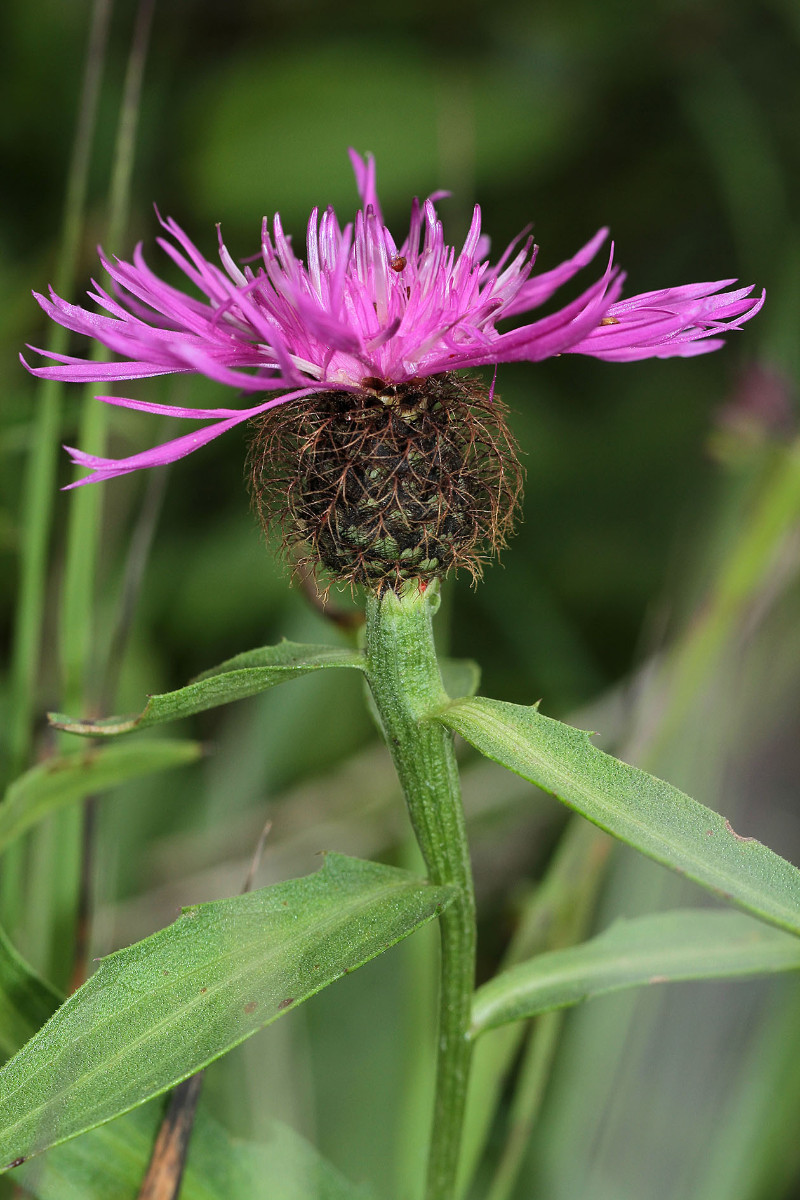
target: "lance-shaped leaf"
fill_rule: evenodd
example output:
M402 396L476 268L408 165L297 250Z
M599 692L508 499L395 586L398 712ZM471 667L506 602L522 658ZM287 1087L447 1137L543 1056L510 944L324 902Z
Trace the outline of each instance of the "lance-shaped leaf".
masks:
M63 999L53 988L38 976L16 951L1 928L0 931L0 1057L6 1059L17 1051L48 1020Z
M483 754L554 795L595 824L659 862L692 879L724 898L795 934L800 934L800 870L754 839L736 834L727 820L674 787L595 748L589 734L542 715L536 709L478 697L457 701L436 716Z
M184 717L254 695L283 682L300 677L317 670L335 667L364 669L365 661L362 652L323 645L305 645L284 641L276 645L242 653L202 674L186 686L175 691L151 696L142 712L131 716L120 716L81 721L56 713L49 714L50 724L65 731L91 737L114 736Z
M633 987L681 980L741 977L800 969L800 939L735 912L686 909L617 921L601 934L580 945L542 954L497 976L478 990L473 1001L472 1035L509 1022L524 1019L549 1010L571 1006L598 995Z
M378 955L440 912L452 898L453 889L433 887L400 870L331 854L317 874L186 910L172 926L103 960L92 979L71 996L39 1033L0 1070L0 1162L9 1165L117 1116L189 1076L330 983Z
M198 1114L180 1192L181 1200L371 1200L367 1191L348 1182L303 1139L286 1126L273 1121L262 1143L237 1140L201 1109ZM160 1118L159 1105L147 1105L46 1153L42 1158L20 1169L19 1178L28 1193L38 1200L137 1200Z
M165 739L139 742L135 744L103 747L88 747L82 751L50 758L26 772L7 788L0 810L0 852L10 842L51 812L123 783L154 772L187 764L197 760L203 753L202 745L194 741Z
M201 1111L196 1120L188 1162L181 1184L181 1200L288 1200L300 1200L308 1194L318 1200L370 1200L366 1191L349 1183L300 1136L281 1123L273 1123L264 1142L255 1143L232 1139L226 1130ZM161 1107L153 1102L55 1148L18 1171L26 1192L40 1200L134 1200L138 1195L161 1117ZM52 1015L65 998L38 976L20 956L0 928L0 1054L4 1060L19 1049Z

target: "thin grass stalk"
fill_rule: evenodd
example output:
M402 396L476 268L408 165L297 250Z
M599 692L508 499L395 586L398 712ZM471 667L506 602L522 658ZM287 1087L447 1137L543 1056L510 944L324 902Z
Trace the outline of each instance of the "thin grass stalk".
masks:
M551 1011L537 1018L524 1053L512 1102L506 1139L492 1182L486 1194L486 1200L509 1200L517 1181L529 1146L531 1135L543 1102L564 1023L564 1013Z
M133 532L123 575L117 619L111 639L99 692L101 712L110 711L114 705L121 672L155 532L163 505L169 469L165 468L149 475L139 516ZM91 915L93 910L94 874L94 853L97 819L97 797L91 796L84 802L82 828L81 859L75 946L75 959L70 992L80 986L88 978L91 940Z
M564 1012L549 1012L529 1023L529 1033L512 1094L505 1142L487 1196L487 1200L509 1200L521 1171L534 1128L542 1107L564 1024ZM583 821L578 828L572 828L568 837L568 851L586 851L587 874L577 884L569 908L560 914L543 949L559 949L580 943L589 931L608 862L612 844L606 835Z
M102 518L103 488L86 487L73 492L68 521L61 632L61 655L64 705L84 708L91 667L92 632L94 628L94 599L97 556ZM106 246L111 254L119 249L127 222L143 77L155 4L155 0L140 0L127 67L112 169ZM106 440L107 410L95 398L95 386L85 389L80 424L79 444L90 453L102 455ZM97 357L101 362L108 353L98 344Z
M502 970L549 950L574 943L582 937L591 920L605 875L613 843L608 836L578 815L573 815L568 822L546 874L526 905L502 963ZM457 1197L466 1196L485 1149L493 1119L515 1060L534 1022L518 1022L483 1034L475 1046L457 1191Z
M33 739L34 715L41 662L49 551L56 489L58 450L61 428L61 400L63 383L45 379L37 388L35 412L31 427L32 441L23 476L20 533L20 576L11 653L8 743L9 778L13 779L29 764ZM84 222L89 171L107 43L112 0L95 0L92 10L75 134L68 172L59 249L54 271L54 286L61 295L73 290ZM8 929L15 929L25 906L24 894L26 842L15 843L5 852L0 880L0 909ZM60 326L50 326L46 346L58 355L67 351L69 334Z
M121 604L121 610L114 637L115 665L109 665L98 688L91 683L95 665L92 642L94 619L97 554L102 522L102 488L79 489L73 495L68 524L61 644L65 704L91 709L92 704L112 704L117 681L116 666L127 639L160 501L156 498L163 485L159 480L151 492L156 500L149 517L144 517L144 545L131 547L136 559L129 558ZM156 0L140 0L126 71L110 184L107 242L110 252L119 249L128 219L136 140L143 79ZM83 807L79 874L75 896L76 942L71 984L78 987L86 977L89 953L94 854L96 835L96 797L88 797ZM91 447L93 453L102 454L105 442L107 418L104 406L95 400L93 386L85 391L81 423L81 444ZM102 347L97 357L106 357Z
M20 556L20 578L11 666L11 702L9 708L10 763L12 779L27 765L32 738L32 721L40 661L47 569L47 560L54 504L61 414L62 383L46 379L39 386L32 432L32 450L28 459L23 486ZM99 95L104 66L112 0L94 0L77 122L67 181L59 251L54 272L55 290L66 296L73 290L85 213L89 166L98 110ZM66 352L69 331L52 323L46 347L55 354Z

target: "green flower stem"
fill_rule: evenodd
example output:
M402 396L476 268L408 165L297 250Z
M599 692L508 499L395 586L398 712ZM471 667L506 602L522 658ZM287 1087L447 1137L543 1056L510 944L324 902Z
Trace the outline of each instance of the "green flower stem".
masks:
M388 589L380 598L369 597L367 607L366 642L369 684L407 802L412 824L433 883L456 885L459 897L440 916L441 958L437 1073L426 1200L453 1200L471 1051L467 1036L474 983L476 937L474 892L452 735L429 715L447 703L433 643L432 616L438 606L438 590L434 584L423 594L415 587L399 595Z

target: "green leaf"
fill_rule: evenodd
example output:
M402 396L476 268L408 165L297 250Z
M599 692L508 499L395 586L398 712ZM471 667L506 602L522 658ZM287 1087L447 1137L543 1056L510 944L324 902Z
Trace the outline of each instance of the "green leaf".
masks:
M224 1128L203 1113L202 1106L196 1118L187 1167L182 1180L181 1200L256 1200L262 1194L272 1200L369 1200L367 1192L348 1183L298 1134L278 1122L271 1124L266 1142L257 1144L233 1140ZM22 1165L17 1177L31 1195L40 1200L134 1200L138 1195L162 1114L160 1105L153 1102L51 1150L30 1167ZM0 928L0 1052L4 1059L17 1051L47 1021L62 1002L64 997L38 976L19 955Z
M4 1060L12 1055L50 1018L62 999L58 992L38 976L28 964L19 956L2 929L0 929L0 1054Z
M132 716L120 716L80 721L58 713L49 714L50 723L58 729L85 736L114 736L184 717L254 695L278 684L322 668L339 667L364 668L364 657L360 652L336 647L317 645L304 645L284 641L279 644L243 653L203 673L185 687L172 692L151 696L142 712Z
M257 1143L237 1140L200 1108L198 1112L180 1192L181 1200L368 1200L370 1193L349 1183L301 1137L285 1125L275 1122L270 1125L265 1141ZM161 1106L152 1103L50 1151L31 1166L24 1165L14 1176L38 1200L137 1200L161 1116Z
M457 701L435 716L485 755L552 794L603 829L652 858L771 923L800 935L800 871L755 839L738 836L724 817L695 801L676 788L595 748L588 733L543 716L535 709L482 698Z
M172 926L103 960L93 978L71 996L39 1033L0 1071L0 1163L25 1158L117 1116L189 1076L318 991L385 950L440 913L452 898L453 889L434 887L399 870L338 855L328 855L321 870L308 878L277 884L249 894L187 909Z
M506 971L478 989L473 1002L473 1034L553 1009L571 1006L598 995L627 988L679 980L739 977L800 969L800 941L794 936L769 928L738 912L686 909L615 922L603 933L577 946L546 953Z
M128 781L158 771L187 764L197 760L203 753L202 744L193 741L164 739L100 748L93 747L74 753L50 758L26 772L7 788L0 810L0 851L18 836L51 812Z

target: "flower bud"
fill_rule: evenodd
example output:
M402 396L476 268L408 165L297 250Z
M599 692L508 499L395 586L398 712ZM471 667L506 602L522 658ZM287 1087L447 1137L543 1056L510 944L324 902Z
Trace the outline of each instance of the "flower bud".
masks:
M280 523L287 549L304 546L302 565L328 574L332 579L378 591L411 580L426 583L462 566L478 578L484 562L506 544L521 496L522 475L515 444L505 422L505 409L480 381L462 375L444 374L392 386L370 377L359 392L324 391L274 410L259 421L251 452L251 478L254 496L265 526Z

